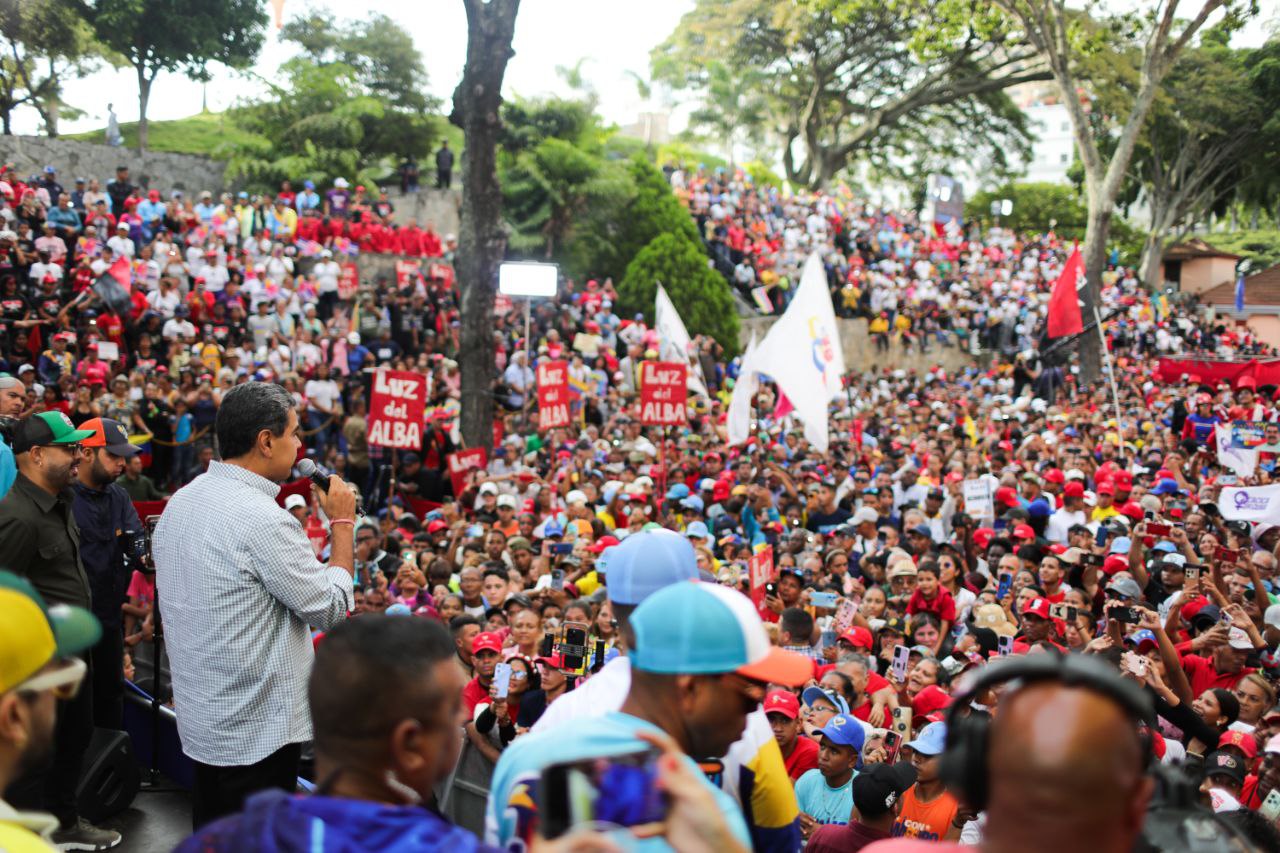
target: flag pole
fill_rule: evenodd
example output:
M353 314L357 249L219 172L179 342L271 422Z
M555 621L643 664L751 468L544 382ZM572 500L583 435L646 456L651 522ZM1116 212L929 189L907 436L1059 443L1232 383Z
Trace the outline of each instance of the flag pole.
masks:
M1113 362L1107 343L1102 324L1102 320L1096 303L1092 308L1099 337L1106 370L1109 380L1113 403L1115 409L1117 432L1123 446L1123 425Z

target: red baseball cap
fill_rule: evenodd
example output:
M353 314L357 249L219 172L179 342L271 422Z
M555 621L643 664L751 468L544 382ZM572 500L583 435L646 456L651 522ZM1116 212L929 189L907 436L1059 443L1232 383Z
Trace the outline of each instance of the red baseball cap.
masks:
M1028 525L1024 524L1015 525L1012 536L1016 539L1035 539L1035 531Z
M995 531L991 528L983 527L975 530L973 534L973 539L979 550L984 551L987 549L991 541L995 535Z
M439 519L434 519L428 523L426 530L427 534L432 534L448 528L448 524L444 521Z
M1228 730L1222 734L1218 743L1218 749L1227 746L1234 746L1240 749L1245 755L1247 759L1252 760L1257 757L1258 749L1256 739L1252 734L1235 730Z
M1063 491L1064 497L1072 497L1083 498L1085 489L1083 483L1077 480L1073 480L1064 484Z
M1037 597L1028 601L1021 611L1022 615L1034 615L1047 620L1051 618L1050 611L1050 602L1046 599L1041 597Z
M1121 571L1127 571L1130 567L1126 556L1118 554L1112 554L1105 559L1102 568L1103 573L1107 575L1111 575Z
M763 710L767 713L779 713L790 719L794 720L799 716L800 710L799 701L795 695L785 690L776 690L769 693L765 698L763 704Z
M1198 597L1183 605L1180 611L1181 618L1185 621L1189 622L1202 610L1210 604L1209 600L1204 597Z
M1133 501L1128 501L1119 508L1119 513L1137 521L1143 519L1144 512L1140 504Z
M867 628L860 626L854 626L837 639L848 643L855 648L862 648L871 649L873 646L873 640L871 632Z
M1116 487L1126 489L1131 489L1133 484L1133 476L1131 472L1124 470L1115 472L1114 481Z
M620 544L616 537L609 535L605 535L596 540L593 544L588 547L588 551L598 554L602 552L606 549Z
M1115 489L1113 485L1110 481L1105 481L1098 484L1095 490L1096 495L1107 495L1114 496L1115 492Z
M913 710L913 719L926 717L935 712L947 708L951 702L952 697L936 685L929 685L920 691L912 701L911 706Z
M1065 474L1061 469L1053 468L1045 472L1043 479L1047 482L1061 484L1065 482Z
M472 644L472 653L473 655L486 650L495 652L501 654L503 649L502 641L498 634L491 632L482 632L474 637Z
M1015 507L1019 505L1016 490L1011 487L1001 487L996 490L994 497L995 502L1003 505L1007 507Z

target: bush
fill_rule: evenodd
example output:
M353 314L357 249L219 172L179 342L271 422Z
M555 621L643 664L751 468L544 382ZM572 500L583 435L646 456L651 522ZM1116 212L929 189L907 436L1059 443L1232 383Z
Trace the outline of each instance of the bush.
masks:
M662 282L691 335L711 335L724 347L730 357L738 351L739 320L728 284L711 266L700 245L679 233L663 233L651 240L631 261L618 288L620 315L628 316L641 311L652 322L654 315L656 284Z
M992 218L990 208L993 200L1010 199L1013 203L1013 215L1000 217L1001 225L1022 233L1040 233L1048 231L1052 222L1054 231L1060 238L1083 240L1087 226L1087 209L1082 199L1072 186L1040 182L1008 184L993 191L981 191L965 203L966 218L990 222Z

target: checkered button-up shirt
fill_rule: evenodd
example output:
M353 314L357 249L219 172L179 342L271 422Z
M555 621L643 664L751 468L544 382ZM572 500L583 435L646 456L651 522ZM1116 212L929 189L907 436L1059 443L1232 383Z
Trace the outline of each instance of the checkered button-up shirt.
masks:
M352 577L346 570L319 564L300 524L274 501L280 486L239 466L212 461L208 470L174 495L162 516L153 538L159 604L172 674L178 729L186 755L213 766L241 766L259 761L287 744L306 741L312 736L306 693L313 652L309 628L327 629L343 620L354 605Z

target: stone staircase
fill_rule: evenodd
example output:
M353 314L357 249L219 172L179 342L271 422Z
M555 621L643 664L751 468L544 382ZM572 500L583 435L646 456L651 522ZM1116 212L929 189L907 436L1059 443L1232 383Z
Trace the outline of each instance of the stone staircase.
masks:
M460 193L454 189L445 190L423 187L416 193L401 194L397 186L389 187L388 197L395 206L395 222L404 225L412 218L423 228L430 222L443 241L445 236L451 234L456 235L459 227Z

